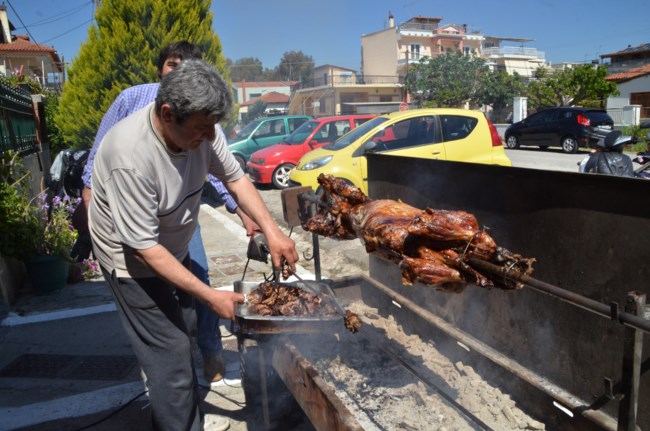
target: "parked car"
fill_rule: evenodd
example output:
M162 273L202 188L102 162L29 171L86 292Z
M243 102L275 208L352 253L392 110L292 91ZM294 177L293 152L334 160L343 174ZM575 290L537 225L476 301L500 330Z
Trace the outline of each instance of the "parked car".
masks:
M507 148L514 149L523 146L537 146L543 149L553 146L560 146L565 153L576 153L579 147L587 147L598 140L598 135L602 136L613 129L613 121L606 111L601 109L578 108L574 107L559 107L542 110L508 127L505 133L505 144Z
M375 117L374 115L346 115L344 116L322 117L305 122L282 142L258 151L252 154L247 164L249 174L254 181L261 184L267 184L271 183L276 187L282 189L288 187L289 173L295 166L303 155L308 152L334 142L340 137L344 135L361 124Z
M249 159L251 154L261 149L275 144L285 139L302 124L313 117L308 116L278 116L261 118L248 123L232 138L228 139L228 147L244 170L246 167L246 163Z
M305 154L290 175L290 185L311 186L314 190L318 190L317 177L322 173L330 174L348 181L367 193L367 163L365 155L369 153L380 153L398 156L405 156L511 166L511 162L505 153L501 140L496 129L481 112L461 109L443 108L445 109L419 109L396 112L380 116L368 121L333 143Z

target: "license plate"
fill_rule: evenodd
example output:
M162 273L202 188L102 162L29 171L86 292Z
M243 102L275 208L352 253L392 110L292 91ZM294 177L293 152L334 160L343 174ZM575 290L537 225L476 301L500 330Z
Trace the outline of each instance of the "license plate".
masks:
M612 126L608 125L601 125L597 126L598 129L605 130L611 130L612 128Z

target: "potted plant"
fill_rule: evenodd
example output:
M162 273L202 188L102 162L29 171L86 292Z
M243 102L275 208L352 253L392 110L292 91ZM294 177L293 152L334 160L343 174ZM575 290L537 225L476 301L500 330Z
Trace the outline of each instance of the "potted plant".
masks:
M0 254L25 262L28 278L36 291L43 293L51 292L65 287L71 262L70 253L77 237L77 233L71 225L71 214L79 203L78 199L74 200L67 196L61 198L57 196L52 197L45 191L31 198L28 183L29 175L17 160L17 156L9 154L4 158L0 175L0 217L3 221L0 227L0 235L3 239L0 249Z

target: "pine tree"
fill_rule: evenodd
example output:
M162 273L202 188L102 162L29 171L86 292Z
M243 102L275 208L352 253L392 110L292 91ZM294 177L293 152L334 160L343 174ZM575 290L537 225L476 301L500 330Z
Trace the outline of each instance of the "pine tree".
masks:
M229 82L229 77L219 38L212 28L212 13L210 9L211 0L103 0L95 13L95 24L89 28L87 40L81 46L78 57L74 59L68 71L68 80L64 86L56 122L66 140L75 148L91 147L102 116L118 94L124 89L134 85L158 81L156 62L162 48L175 41L186 40L196 45L201 49L204 59L214 65Z

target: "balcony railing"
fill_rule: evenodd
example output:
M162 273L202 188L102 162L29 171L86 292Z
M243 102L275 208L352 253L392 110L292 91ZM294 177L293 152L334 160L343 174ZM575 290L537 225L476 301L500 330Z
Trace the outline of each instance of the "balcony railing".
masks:
M403 23L399 25L399 29L405 31L417 31L434 32L439 26L435 24L415 23Z
M650 64L650 59L643 59L641 60L630 60L620 61L613 63L603 63L607 68L609 74L624 72L630 69L646 65L646 64Z
M505 47L499 47L481 48L481 57L496 56L504 57L517 56L522 56L535 58L541 60L545 60L545 53L534 48L516 47L509 46Z
M399 84L403 83L403 77L392 75L367 75L357 74L355 75L346 75L322 77L311 81L306 81L302 83L298 89L311 88L317 87L332 86L361 85L394 84Z
M11 151L27 154L38 150L38 145L32 100L29 91L18 88L2 82L0 85L0 156L11 150Z

